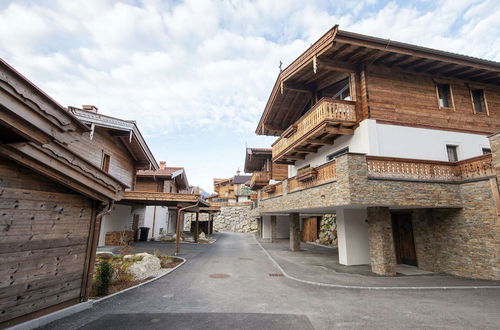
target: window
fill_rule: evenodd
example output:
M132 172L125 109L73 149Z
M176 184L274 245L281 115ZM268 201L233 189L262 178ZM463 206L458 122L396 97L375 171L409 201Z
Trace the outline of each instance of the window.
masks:
M101 169L105 172L107 173L109 172L110 160L110 155L104 152L103 153L102 161L101 165Z
M349 148L347 147L344 148L327 156L327 161L330 161L340 156L349 152Z
M450 108L452 107L452 103L451 88L449 84L437 84L436 86L438 99L438 103L440 108Z
M487 113L487 111L485 99L484 94L484 90L480 89L470 89L473 107L475 113Z
M344 100L350 100L349 78L346 78L331 85L321 90L320 90L318 94L319 98L326 97L330 97L335 99Z
M482 148L482 151L483 155L490 154L491 154L491 149L489 148Z
M446 145L447 154L448 156L448 160L451 162L457 162L458 160L458 146L454 145Z

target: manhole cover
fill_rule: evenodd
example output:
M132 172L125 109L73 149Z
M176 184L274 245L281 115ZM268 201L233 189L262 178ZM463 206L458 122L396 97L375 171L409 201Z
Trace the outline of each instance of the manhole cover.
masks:
M285 276L281 273L270 273L269 276L272 277L282 277Z
M251 261L255 259L251 258L242 257L238 259L241 260L246 260Z
M212 278L228 278L231 276L228 274L210 274L209 277Z

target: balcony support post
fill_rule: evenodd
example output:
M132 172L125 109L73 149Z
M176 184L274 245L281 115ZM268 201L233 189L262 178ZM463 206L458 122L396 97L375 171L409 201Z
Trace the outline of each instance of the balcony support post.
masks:
M273 215L270 220L271 222L271 242L274 243L277 241L277 216Z
M293 251L300 251L300 214L298 213L292 213L289 215L289 219L290 239L289 237L290 243L290 250Z

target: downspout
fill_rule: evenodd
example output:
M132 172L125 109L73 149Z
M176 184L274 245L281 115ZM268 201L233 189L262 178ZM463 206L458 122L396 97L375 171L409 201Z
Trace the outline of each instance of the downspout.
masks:
M176 232L175 251L175 256L177 256L179 252L180 239L181 223L181 215L183 211L189 209L194 208L198 206L200 201L198 200L196 204L192 205L182 208L178 209L177 219L176 228Z
M87 277L88 278L84 279L85 283L85 289L82 301L88 300L88 297L91 290L91 286L93 277L93 273L97 247L100 233L101 221L103 216L108 215L112 210L116 201L112 200L106 205L103 210L96 215L93 232L91 239L89 243L90 249L88 257L87 272Z

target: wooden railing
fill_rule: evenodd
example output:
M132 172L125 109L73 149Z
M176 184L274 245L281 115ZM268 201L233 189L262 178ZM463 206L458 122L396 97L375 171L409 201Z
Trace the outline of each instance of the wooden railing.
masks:
M210 202L210 206L227 207L247 206L248 206L252 204L252 201L247 201L245 202Z
M268 171L254 171L250 180L250 187L252 187L256 184L267 184L271 178L271 173Z
M329 98L322 98L305 114L293 125L293 130L286 130L286 137L282 136L272 145L272 154L274 159L294 145L299 140L314 129L323 122L330 121L342 121L355 122L356 120L355 108L356 102L352 101L345 101Z
M460 181L490 176L493 175L491 160L491 154L476 157L457 162L448 162L409 159L371 156L367 156L368 176L372 178L387 178L406 179L428 181Z
M317 173L315 177L309 180L303 181L298 180L297 176L288 179L288 192L291 192L302 189L309 188L325 183L333 181L336 179L336 164L334 160L314 168Z
M263 188L262 193L262 199L264 199L272 197L281 196L283 193L283 182L279 182L270 186L273 186L274 190L270 192L265 192Z

